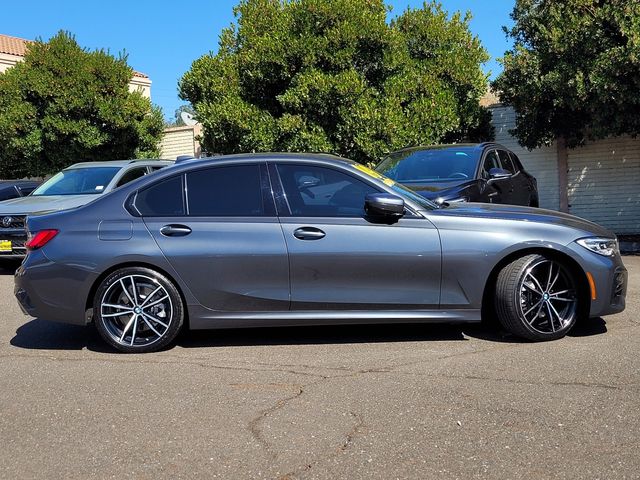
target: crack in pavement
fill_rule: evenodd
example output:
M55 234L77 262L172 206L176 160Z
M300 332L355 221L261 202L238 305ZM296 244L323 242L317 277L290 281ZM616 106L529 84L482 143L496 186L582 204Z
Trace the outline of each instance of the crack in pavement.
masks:
M324 375L309 372L290 370L241 367L237 367L204 363L203 361L186 361L179 357L161 357L179 361L141 359L132 360L109 358L65 358L47 355L9 354L0 355L0 359L11 358L45 360L64 362L76 363L85 362L101 362L113 364L131 364L162 365L166 364L177 365L187 365L196 366L208 369L215 369L235 371L258 372L270 372L287 373L318 378L328 378Z
M309 471L314 467L336 456L342 452L346 451L353 442L356 436L361 433L365 426L364 421L361 415L352 411L348 414L357 420L356 421L352 428L346 433L344 441L336 448L327 452L323 457L311 463L306 463L286 474L279 477L279 480L290 480L301 474L303 474Z
M457 380L475 380L501 382L513 384L532 386L578 386L588 388L598 388L622 391L629 391L629 389L614 385L598 383L558 381L540 382L527 381L514 379L494 377L485 377L477 375L452 375L434 374L418 372L396 372L396 374L411 376L420 376L430 378L448 379Z
M277 459L278 455L271 447L271 445L264 436L260 425L269 415L285 407L289 403L298 398L304 393L304 385L297 385L297 392L290 396L277 401L275 405L263 410L248 423L248 430L254 438L262 447L273 460Z

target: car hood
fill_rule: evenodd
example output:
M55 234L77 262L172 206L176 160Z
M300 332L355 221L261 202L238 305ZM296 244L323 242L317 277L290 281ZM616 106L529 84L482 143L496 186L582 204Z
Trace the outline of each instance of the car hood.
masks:
M464 189L474 184L477 180L459 180L437 181L407 182L399 182L422 196L429 199L435 199L446 193L453 193Z
M551 210L530 207L496 204L474 203L467 203L445 204L448 205L435 211L436 215L479 218L486 219L498 219L559 225L578 229L597 236L616 237L612 232L597 224L576 216Z
M12 199L0 202L0 215L24 215L33 214L41 212L50 212L74 208L88 203L97 198L99 195L54 195L52 196L30 196Z

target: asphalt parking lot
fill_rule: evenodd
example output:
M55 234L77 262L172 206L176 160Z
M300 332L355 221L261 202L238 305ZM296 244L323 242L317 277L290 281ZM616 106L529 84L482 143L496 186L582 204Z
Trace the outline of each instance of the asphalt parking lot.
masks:
M0 270L0 478L141 478L347 478L351 479L440 478L640 478L640 257L624 257L631 276L625 313L584 323L564 340L540 344L524 343L485 328L424 325L360 327L316 327L183 333L176 347L156 354L128 355L114 353L102 343L92 328L55 324L23 316L14 300L12 270Z

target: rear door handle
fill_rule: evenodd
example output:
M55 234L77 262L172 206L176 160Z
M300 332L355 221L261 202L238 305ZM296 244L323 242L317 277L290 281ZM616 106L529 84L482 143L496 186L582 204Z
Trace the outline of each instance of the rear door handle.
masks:
M188 226L177 224L169 224L171 225L166 225L161 228L160 231L161 234L168 237L177 237L189 235L193 231Z
M317 240L322 239L326 235L324 231L314 227L302 227L297 229L292 233L297 238L301 240Z

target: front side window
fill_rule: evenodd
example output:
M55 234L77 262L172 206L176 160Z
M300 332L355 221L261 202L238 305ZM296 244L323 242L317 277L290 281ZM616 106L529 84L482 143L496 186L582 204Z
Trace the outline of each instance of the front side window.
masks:
M494 168L502 168L496 151L492 150L487 153L487 155L484 160L482 172L483 178L488 179L490 175L489 176L489 172Z
M364 205L366 194L380 192L376 188L356 178L342 172L329 168L303 165L281 164L277 167L283 186L292 216L317 217L365 217Z
M182 176L176 176L156 183L138 192L134 201L135 210L143 216L181 216L185 215L185 211L183 197L183 191Z
M68 195L97 194L101 194L120 170L120 167L88 167L84 168L75 168L64 170L55 175L36 189L31 195L35 196Z
M265 207L262 192L260 169L258 164L245 165L223 166L190 172L186 175L189 216L260 216L265 215Z

